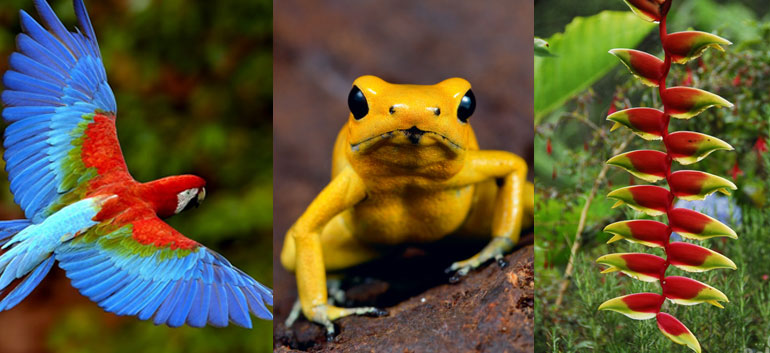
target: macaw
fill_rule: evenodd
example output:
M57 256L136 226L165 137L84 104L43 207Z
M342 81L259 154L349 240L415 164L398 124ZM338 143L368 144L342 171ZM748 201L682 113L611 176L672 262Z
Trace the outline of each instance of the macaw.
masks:
M114 95L108 83L94 31L82 0L73 0L80 29L69 33L45 0L33 0L43 26L22 10L20 14L22 30L17 39L17 51L10 55L10 68L3 76L4 90L1 97L5 107L1 114L8 125L4 137L4 157L15 202L23 209L26 219L0 221L0 311L12 308L25 298L42 280L55 262L63 269L74 287L105 310L120 315L133 315L142 320L152 319L156 325L203 327L207 324L223 328L230 322L248 328L252 325L250 313L262 319L271 319L272 291L229 263L224 257L181 234L162 220L197 205L205 196L205 180L193 175L172 176L145 183L138 182L129 174L117 138L115 119L117 110Z

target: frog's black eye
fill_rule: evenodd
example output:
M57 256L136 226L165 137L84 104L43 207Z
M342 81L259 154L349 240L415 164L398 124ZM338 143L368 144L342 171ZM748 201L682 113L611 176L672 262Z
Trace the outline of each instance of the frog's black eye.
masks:
M468 118L472 115L475 109L476 103L475 97L472 90L468 90L461 100L457 112L457 116L459 120L463 122L467 122Z
M360 89L354 85L349 94L348 99L348 105L351 112L356 120L360 120L368 114L369 109L368 104L364 95Z

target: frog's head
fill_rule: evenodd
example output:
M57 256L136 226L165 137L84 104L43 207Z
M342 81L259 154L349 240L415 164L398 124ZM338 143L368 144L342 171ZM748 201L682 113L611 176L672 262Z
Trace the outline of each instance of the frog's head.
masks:
M465 151L476 142L468 120L475 108L475 99L469 82L460 78L450 78L434 85L414 85L392 84L373 76L362 76L355 80L348 98L348 103L350 110L347 135L349 148L347 152L350 160L373 158L378 161L409 168L417 168L441 162L462 160Z

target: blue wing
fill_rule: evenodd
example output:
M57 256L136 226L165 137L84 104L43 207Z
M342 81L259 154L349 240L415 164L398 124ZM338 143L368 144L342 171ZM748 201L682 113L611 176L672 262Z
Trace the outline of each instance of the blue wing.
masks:
M177 327L186 323L193 327L201 327L207 324L219 327L227 326L230 321L242 327L251 328L251 314L263 319L273 319L265 304L272 306L272 291L229 263L224 257L184 237L170 226L155 216L141 227L136 222L127 224L106 234L100 234L98 229L93 233L87 233L62 246L55 251L59 266L64 269L75 287L105 310L120 315L132 315L144 320L153 319L154 323Z
M20 14L23 32L17 38L17 51L10 55L10 68L3 77L5 88L1 96L5 107L1 115L9 125L5 130L4 145L6 149L4 156L14 199L23 209L27 218L37 224L53 211L52 205L61 201L62 196L83 182L84 169L75 166L81 156L71 153L78 148L77 141L83 137L85 127L92 121L94 113L98 112L114 116L117 110L114 95L107 82L105 71L92 25L81 0L74 1L76 15L82 31L70 32L66 29L45 0L35 0L35 5L41 17L42 26L23 10Z

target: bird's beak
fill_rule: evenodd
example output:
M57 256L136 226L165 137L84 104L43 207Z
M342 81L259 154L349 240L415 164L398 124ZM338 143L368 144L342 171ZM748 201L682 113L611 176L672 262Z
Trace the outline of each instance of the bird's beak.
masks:
M205 199L206 195L206 191L205 187L203 188L201 188L197 196L197 198L199 203L203 201Z

